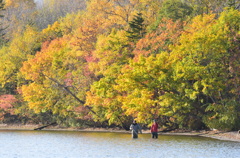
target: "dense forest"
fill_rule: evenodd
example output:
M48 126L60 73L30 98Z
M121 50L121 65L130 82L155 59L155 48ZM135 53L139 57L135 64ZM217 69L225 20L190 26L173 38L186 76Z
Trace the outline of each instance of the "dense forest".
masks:
M194 130L205 129L235 130L240 128L240 2L236 0L88 0L44 0L39 6L32 0L0 0L0 86L0 119L1 123L44 124L55 122L66 127L86 127L91 126L128 128L133 118L147 128L153 119L157 119L161 127L172 129L190 129Z

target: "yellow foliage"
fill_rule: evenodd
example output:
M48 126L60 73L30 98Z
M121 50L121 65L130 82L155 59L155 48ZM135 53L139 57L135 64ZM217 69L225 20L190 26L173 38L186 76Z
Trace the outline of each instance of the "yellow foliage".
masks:
M24 0L4 0L5 4L5 8L10 8L11 7L15 8L20 7L20 3L26 3L30 6L28 7L33 7L35 5L34 1Z
M96 16L101 17L107 19L108 22L105 23L110 23L114 24L118 26L123 26L127 27L127 23L133 19L135 15L139 12L143 13L143 16L145 20L146 18L146 23L150 23L154 21L156 18L157 13L159 8L160 8L160 2L158 1L144 0L138 1L140 0L132 0L128 1L122 0L110 0L112 1L106 0L90 0L92 1L88 1L88 8L87 8L89 12L92 16Z

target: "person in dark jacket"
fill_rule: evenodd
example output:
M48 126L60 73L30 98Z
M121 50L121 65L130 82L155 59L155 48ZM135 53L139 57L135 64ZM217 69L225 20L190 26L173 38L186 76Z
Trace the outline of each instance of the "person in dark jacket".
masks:
M158 136L158 125L156 121L157 120L153 120L153 123L151 127L152 138L156 138L157 140Z
M140 125L136 123L136 120L134 120L132 124L130 126L130 130L132 130L132 138L138 138L138 132L142 133Z

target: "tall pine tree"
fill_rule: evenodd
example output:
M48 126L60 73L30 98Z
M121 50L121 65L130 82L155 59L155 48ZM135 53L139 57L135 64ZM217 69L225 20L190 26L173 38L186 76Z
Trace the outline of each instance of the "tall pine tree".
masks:
M136 41L142 38L146 33L146 28L144 24L144 20L142 16L142 13L138 13L133 19L133 20L129 22L129 27L130 27L128 31L127 30L128 35L127 36L130 40L131 41L135 42Z

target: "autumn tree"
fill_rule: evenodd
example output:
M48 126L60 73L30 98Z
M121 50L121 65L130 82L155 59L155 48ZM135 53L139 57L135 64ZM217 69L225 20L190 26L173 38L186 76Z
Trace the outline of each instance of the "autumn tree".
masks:
M95 113L88 105L84 106L85 102L85 94L93 80L94 76L89 69L87 62L91 61L92 55L98 35L105 32L107 28L103 25L105 20L98 17L90 17L85 14L73 14L64 19L59 22L56 22L48 28L43 30L44 39L46 39L42 47L41 51L37 53L35 57L25 62L21 70L26 80L32 81L22 86L22 93L25 101L28 102L28 107L38 114L45 113L50 113L54 116L60 116L55 119L58 121L71 119L73 122L78 119L87 121L86 120L90 119L88 112ZM75 20L74 23L63 23L65 22L69 22L69 20Z
M7 119L6 114L8 118L12 118L16 120L26 119L30 116L32 112L26 108L25 104L22 100L21 94L20 88L19 90L20 85L28 83L28 81L23 78L20 72L19 72L23 62L35 55L35 52L39 50L41 46L39 42L40 42L38 33L35 28L33 28L29 26L27 26L25 31L23 32L25 33L17 33L13 36L16 37L6 45L1 48L0 51L1 57L0 62L2 63L0 66L0 77L1 83L0 94L4 96L10 96L7 98L15 98L16 101L12 103L9 107L9 109L3 109L5 113L5 118Z
M237 127L239 112L237 103L238 93L234 93L238 88L238 84L232 85L233 82L228 83L229 78L225 76L230 76L228 64L230 62L229 49L236 53L238 47L233 39L238 39L237 31L239 28L233 26L240 26L237 24L239 11L228 11L223 13L220 18L216 20L214 14L196 17L183 33L180 37L179 44L172 47L170 53L162 52L155 56L151 55L147 57L139 56L138 60L132 60L129 65L124 66L116 79L114 79L113 88L117 93L117 100L127 116L135 117L138 121L147 123L154 117L160 119L163 124L167 127L178 128L200 129L206 126L213 128L224 129L231 129ZM228 17L235 17L231 21L227 21ZM238 82L238 78L234 78L234 83ZM98 100L103 98L98 95ZM116 101L114 98L110 103ZM236 73L233 67L232 72ZM234 67L237 68L238 62ZM223 109L231 109L226 111ZM227 98L231 96L230 100Z
M119 74L122 67L127 64L129 59L132 55L130 51L129 45L129 41L126 32L122 30L119 31L113 30L110 35L103 35L99 37L97 42L96 49L93 53L95 60L90 63L90 69L94 71L94 73L99 79L91 85L91 88L89 92L87 92L87 100L86 105L90 105L93 109L97 115L93 115L94 119L101 122L107 122L111 125L112 124L119 125L124 128L128 129L129 124L132 120L131 116L130 118L125 115L124 111L121 107L123 102L118 101L119 93L115 89L116 78Z
M3 32L7 35L9 42L0 48L0 112L1 116L20 114L17 116L23 118L25 123L30 117L34 123L47 123L54 121L70 126L79 126L91 123L108 126L113 125L128 129L132 119L136 119L145 125L149 124L153 118L158 120L162 126L170 129L181 128L193 129L214 128L228 130L239 128L239 71L239 11L232 9L239 6L238 1L210 0L186 0L182 1L174 0L93 0L89 1L77 0L71 3L66 0L45 0L42 5L36 7L34 0L6 0L6 10L2 12L4 16L1 20L2 28L7 27ZM223 13L223 7L230 5Z
M183 22L179 21L174 22L173 20L164 18L161 21L154 31L151 31L145 35L145 37L141 39L136 43L136 47L133 51L134 57L136 60L140 55L145 56L149 56L153 54L158 54L162 52L163 51L171 53L171 46L173 45L177 45L178 39L182 32L183 32L184 24Z
M8 46L5 46L0 49L1 58L0 60L2 64L0 66L0 77L1 85L6 91L7 92L11 94L16 94L17 92L17 86L23 82L25 82L24 81L19 72L23 62L34 55L35 55L36 51L40 49L40 43L38 33L35 28L29 26L28 25L23 33L16 33L15 36L14 40L11 41Z
M119 95L118 100L120 102L123 104L121 108L126 111L125 114L132 117L136 119L140 122L142 122L146 124L150 123L153 118L159 119L160 117L164 115L163 112L170 113L170 110L165 109L171 108L166 103L174 100L168 100L160 97L167 92L171 94L171 90L169 86L174 86L170 84L166 84L166 82L170 83L171 73L167 70L170 68L168 62L168 57L169 59L168 53L160 53L155 56L153 55L146 57L140 56L138 61L132 60L129 65L126 65L121 71L121 75L119 75L116 81L115 89L122 95Z
M141 107L134 108L133 103L130 101L132 103L129 107L124 105L126 103L135 96L131 96L128 101L125 101L120 98L126 98L132 92L122 92L119 87L125 86L129 88L133 87L137 89L141 86L135 84L129 79L129 83L122 85L122 82L118 81L120 76L124 76L121 78L127 78L133 75L133 71L135 72L139 69L139 73L145 69L143 68L139 68L133 69L128 65L133 56L132 47L128 44L132 41L129 38L129 32L119 31L114 30L111 34L107 36L100 36L97 43L96 50L93 54L93 57L95 57L95 61L91 63L90 67L96 75L100 77L99 81L94 82L90 90L87 94L87 102L86 104L91 106L98 115L93 117L99 121L108 121L109 124L116 124L121 126L127 129L127 125L131 122L132 119L137 118L139 121L147 123L155 114L156 118L158 115L153 112L149 112L149 106L151 107L152 105L147 106L141 109L141 114L131 113L134 111L139 111ZM151 48L155 48L160 52L161 47L165 47L167 50L167 43L162 45L160 41L163 41L171 36L177 38L179 35L178 31L180 32L181 25L175 24L174 26L173 22L166 21L166 23L162 24L159 28L158 32L146 35L146 37L141 39L137 45L138 46L134 52L136 58L141 56L142 51L146 49L152 50ZM122 69L125 69L125 67L131 70L126 76ZM137 38L141 36L139 33L141 29L137 29L136 32L138 31ZM133 27L137 25L138 18L137 17ZM148 42L150 38L153 42L153 44ZM143 118L149 118L145 122ZM137 42L139 39L133 39ZM139 103L145 99L140 100ZM150 53L143 55L149 55ZM151 53L154 55L157 53ZM139 74L140 77L143 74ZM148 96L151 98L151 95ZM138 49L142 49L141 51ZM145 102L141 102L144 104ZM146 112L144 113L144 109Z
M234 85L239 81L236 76L231 79L232 73L236 73L238 62L235 61L238 57L236 42L238 41L238 33L239 27L234 27L239 25L239 11L235 10L228 11L224 11L216 21L214 14L210 15L200 16L194 18L193 22L182 36L180 42L181 44L174 50L172 54L176 61L174 70L174 74L175 81L179 83L179 87L183 95L193 102L189 106L191 110L190 114L195 116L191 118L189 117L184 119L184 122L192 121L197 118L205 122L205 124L211 128L224 129L233 129L239 126L238 123L239 115L238 98L239 93L237 92L238 86ZM234 68L231 66L234 62ZM229 71L230 68L234 71Z
M214 112L208 115L208 120L205 121L209 126L213 127L227 130L238 129L240 125L239 122L239 90L239 60L239 40L240 20L239 15L240 17L240 12L236 10L231 9L223 12L219 18L216 28L220 30L221 28L224 32L224 36L221 42L224 50L223 54L218 62L222 61L221 62L221 68L222 72L217 77L222 79L218 79L222 85L220 85L221 89L215 92L213 99L213 103L208 105L207 111L211 111Z
M118 29L120 28L124 28L128 27L128 23L133 20L135 16L139 13L142 13L142 17L147 25L154 22L156 19L157 13L159 9L162 0L154 0L156 1L148 0L140 0L142 1L134 0L111 0L113 1L105 0L92 0L87 2L87 10L88 8L90 14L95 15L101 16L106 18L107 16L113 25L114 23L114 27Z
M17 120L13 120L17 118L15 117L9 117L14 114L15 114L14 108L16 104L18 101L14 95L7 94L1 95L0 96L0 122L12 123L12 122Z
M45 45L41 52L38 52L34 58L25 62L21 70L26 79L31 81L31 82L21 87L24 100L28 102L28 107L33 110L37 114L50 113L52 118L57 115L59 115L55 118L59 121L61 117L64 121L67 117L71 118L76 117L74 114L79 104L84 104L84 93L88 83L90 80L85 77L82 71L83 69L83 60L79 59L74 60L72 52L69 48L67 44L65 39L56 39L50 43Z

